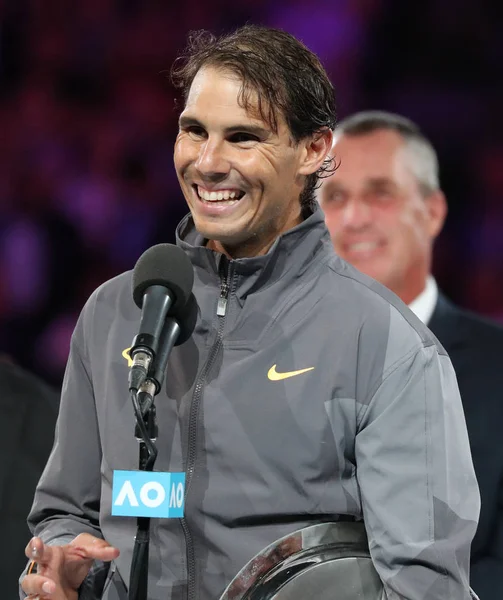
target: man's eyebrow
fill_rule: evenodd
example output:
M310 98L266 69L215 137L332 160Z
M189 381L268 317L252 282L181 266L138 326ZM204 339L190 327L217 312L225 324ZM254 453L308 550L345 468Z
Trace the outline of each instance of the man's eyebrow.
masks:
M323 182L323 184L320 189L321 190L325 193L331 194L336 193L343 193L347 192L345 186L337 182L327 181L328 182Z
M192 126L196 126L204 129L203 125L199 122L196 118L188 116L184 116L182 115L179 119L179 126L180 128Z
M271 132L267 129L259 125L245 124L239 124L234 126L226 128L225 131L228 135L229 134L240 132L248 133L253 134L259 137L268 137Z
M366 180L366 184L368 187L387 186L393 186L395 185L393 181L389 178L387 177L371 177L373 178L369 178Z
M240 132L249 133L264 138L269 136L271 132L267 129L258 125L248 124L238 124L225 128L225 134L229 135L235 133ZM179 120L179 127L183 128L195 126L205 130L205 127L197 118L189 116L181 116Z

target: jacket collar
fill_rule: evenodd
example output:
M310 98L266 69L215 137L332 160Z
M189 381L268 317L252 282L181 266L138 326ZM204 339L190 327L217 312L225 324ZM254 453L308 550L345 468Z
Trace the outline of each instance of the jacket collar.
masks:
M212 273L219 282L223 263L228 262L238 296L245 296L256 291L265 285L269 286L281 280L287 282L298 277L316 261L320 260L320 254L334 254L329 234L324 221L324 216L317 204L313 211L302 223L278 236L266 255L249 258L244 258L227 261L224 255L206 247L206 240L197 232L191 214L187 215L177 227L176 242L188 255L196 271L203 271L207 274L201 278L206 281Z

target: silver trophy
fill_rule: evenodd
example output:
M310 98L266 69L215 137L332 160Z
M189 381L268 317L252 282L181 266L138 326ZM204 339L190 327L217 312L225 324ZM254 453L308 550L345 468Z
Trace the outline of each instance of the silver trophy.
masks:
M363 522L330 522L311 526L298 530L274 542L253 558L236 576L223 593L220 600L383 600L385 596L382 583L371 560L365 528Z

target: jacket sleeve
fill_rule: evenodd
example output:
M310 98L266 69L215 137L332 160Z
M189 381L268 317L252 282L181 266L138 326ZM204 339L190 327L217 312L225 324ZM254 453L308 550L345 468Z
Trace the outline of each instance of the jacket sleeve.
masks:
M439 353L439 347L433 344L413 348L387 368L363 412L355 444L357 475L372 558L383 583L388 600L470 600L469 569L470 545L476 530L480 505L479 493L472 462L463 411L454 370L447 355Z
M40 537L48 544L64 545L83 532L102 538L99 525L99 518L101 487L101 445L93 390L84 343L85 336L86 314L90 309L89 302L78 321L72 338L70 352L63 383L60 409L56 427L54 446L36 490L33 505L27 522L33 534ZM97 562L85 582L86 598L99 598L108 567Z

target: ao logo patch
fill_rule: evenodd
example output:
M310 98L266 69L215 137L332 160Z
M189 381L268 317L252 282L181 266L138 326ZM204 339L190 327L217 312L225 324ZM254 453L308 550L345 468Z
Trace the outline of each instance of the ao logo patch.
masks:
M122 471L116 470L113 474L112 503L112 516L121 516L163 518L180 518L184 516L185 473L168 473L137 471Z

